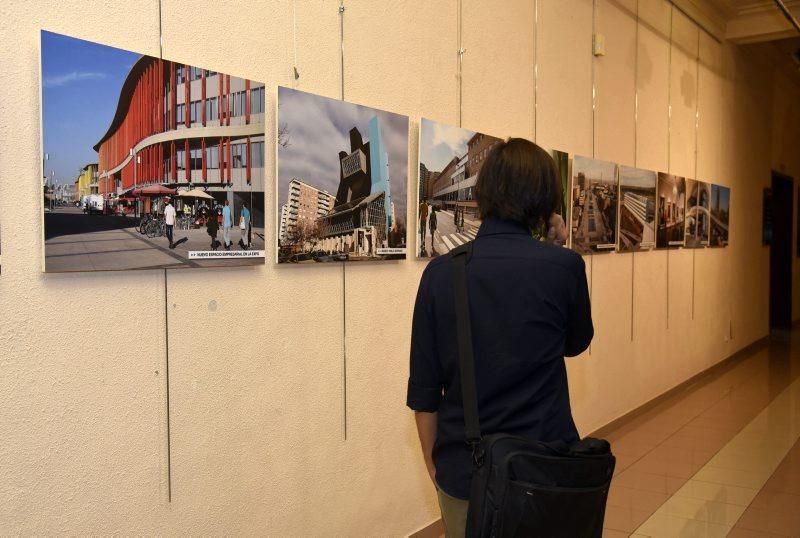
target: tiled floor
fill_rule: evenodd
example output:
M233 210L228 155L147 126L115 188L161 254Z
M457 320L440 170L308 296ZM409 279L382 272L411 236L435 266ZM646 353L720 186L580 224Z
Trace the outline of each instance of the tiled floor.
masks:
M608 501L604 536L787 536L800 537L800 369L800 331L795 331L788 338L774 339L743 357L737 358L605 435L612 443L618 462Z

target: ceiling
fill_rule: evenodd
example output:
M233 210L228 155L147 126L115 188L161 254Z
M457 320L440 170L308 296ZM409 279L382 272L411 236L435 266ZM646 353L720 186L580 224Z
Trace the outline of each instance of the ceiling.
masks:
M691 17L710 34L720 41L727 41L741 45L755 46L767 53L783 68L796 73L800 81L800 67L792 55L800 55L800 34L786 18L774 0L669 0L679 9ZM800 0L782 0L795 19L800 20Z
M798 32L784 16L774 0L688 0L688 2L694 4L701 10L705 9L709 16L716 19L717 25L724 28L724 38L737 43L753 43L770 41L799 36ZM784 4L796 19L800 19L800 0L783 0Z

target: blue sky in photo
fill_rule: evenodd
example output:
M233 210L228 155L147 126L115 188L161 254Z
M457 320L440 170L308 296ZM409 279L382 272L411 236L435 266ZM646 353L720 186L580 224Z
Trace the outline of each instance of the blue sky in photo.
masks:
M711 195L712 206L716 206L717 196L717 192L719 192L719 207L713 207L714 210L730 211L730 188L722 186L716 185L712 185L712 197Z
M50 32L41 31L43 150L50 158L45 164L45 172L49 177L52 170L56 183L73 183L82 167L98 161L98 155L92 148L106 132L115 113L122 85L130 69L142 55Z

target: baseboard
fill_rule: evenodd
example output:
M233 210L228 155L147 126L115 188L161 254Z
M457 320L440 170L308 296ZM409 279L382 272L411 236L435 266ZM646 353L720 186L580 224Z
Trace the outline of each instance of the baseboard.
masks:
M410 534L408 538L439 538L445 534L444 526L441 518L440 518L433 521L424 527Z
M587 435L591 437L603 438L624 424L649 411L664 401L688 389L692 385L703 379L721 375L749 355L767 345L769 338L769 334L755 341L712 366L698 373L629 412L615 419Z

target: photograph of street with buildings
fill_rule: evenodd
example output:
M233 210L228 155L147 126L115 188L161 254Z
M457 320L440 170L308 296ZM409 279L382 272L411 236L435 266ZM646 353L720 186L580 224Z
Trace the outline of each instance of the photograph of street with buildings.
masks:
M306 263L340 261L374 261L406 258L406 230L408 163L408 117L283 87L278 88L278 146L277 179L278 213L277 246L279 263Z
M655 243L656 192L657 172L620 165L619 170L620 195L619 206L619 251L624 252L653 248Z
M700 181L686 178L686 197L685 234L685 248L701 248L709 245L710 229L710 206L711 188L710 184Z
M571 208L571 248L581 254L612 251L616 248L618 197L618 187L617 164L575 155L572 162Z
M90 271L254 265L264 263L264 84L202 68L156 58L50 32L41 31L43 166L42 181L44 224L44 270L48 272Z
M417 209L417 257L435 257L474 239L480 224L474 192L479 171L490 151L501 139L488 135L422 118L420 128L419 163L419 179Z
M714 184L711 187L710 214L710 236L709 245L713 247L723 247L728 245L729 238L730 198L730 188Z
M657 248L676 248L684 245L684 234L686 199L686 183L684 177L658 172L658 180L656 205L657 219Z

